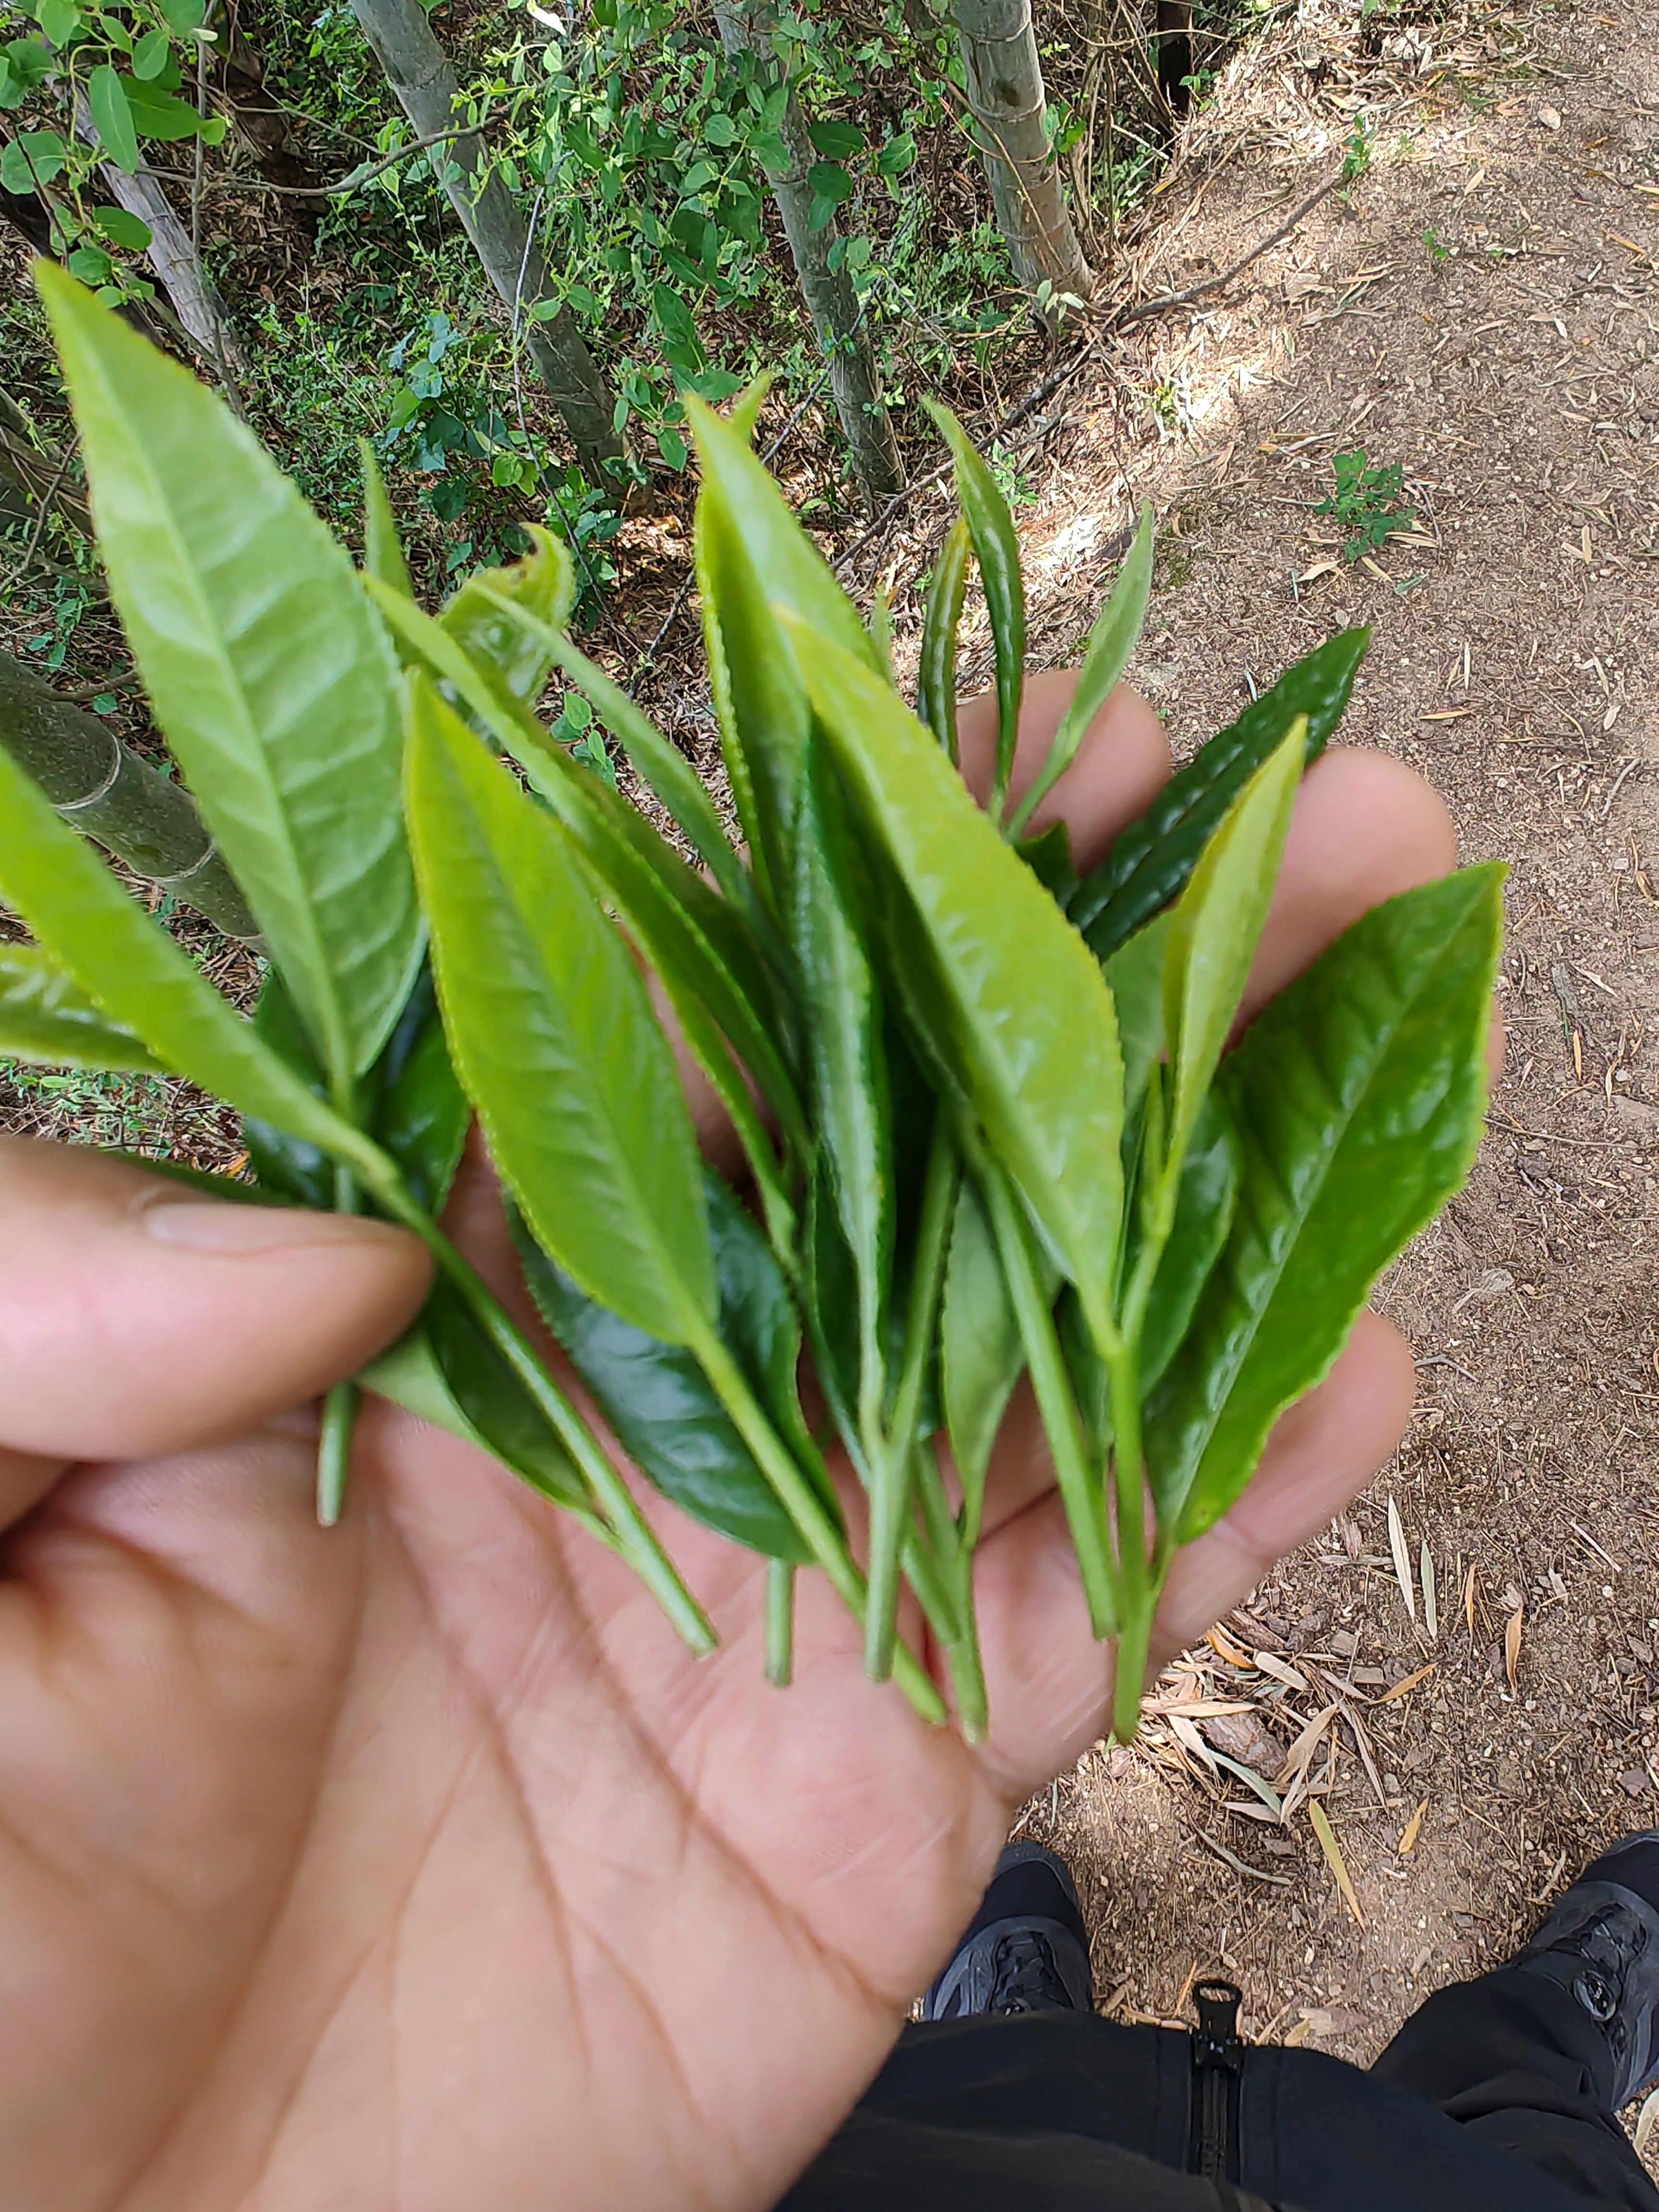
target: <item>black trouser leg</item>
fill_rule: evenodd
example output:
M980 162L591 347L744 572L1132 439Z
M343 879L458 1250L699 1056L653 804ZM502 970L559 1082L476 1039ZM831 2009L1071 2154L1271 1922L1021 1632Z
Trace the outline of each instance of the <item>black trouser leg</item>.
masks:
M1435 1995L1407 2021L1372 2067L1373 2075L1432 2102L1482 2142L1525 2159L1596 2205L1659 2212L1659 2196L1610 2109L1612 2061L1603 2036L1565 1987L1532 1972L1509 1966L1471 1982L1451 1985Z

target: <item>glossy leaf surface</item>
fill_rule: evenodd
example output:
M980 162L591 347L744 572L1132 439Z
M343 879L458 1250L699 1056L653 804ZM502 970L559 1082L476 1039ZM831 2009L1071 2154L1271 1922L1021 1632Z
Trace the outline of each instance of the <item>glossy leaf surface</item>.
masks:
M116 603L162 731L293 994L337 1092L373 1061L406 994L419 953L420 924L401 823L397 670L384 632L359 590L348 556L261 447L220 400L48 264L38 274L76 409L103 556Z
M46 1066L143 1073L159 1072L161 1065L133 1032L108 1019L63 969L36 948L0 944L0 1054Z
M1018 1318L1008 1292L991 1226L971 1178L964 1178L957 1194L946 1266L939 1328L942 1406L952 1455L966 1491L981 1489L1003 1416L1026 1360Z
M410 1194L427 1212L436 1217L447 1196L461 1158L471 1119L471 1109L451 1065L429 967L423 966L368 1084L370 1126L374 1136L399 1167Z
M562 1504L583 1504L589 1495L583 1477L525 1388L452 1285L441 1277L434 1284L421 1317L437 1370L459 1412L487 1448L529 1485Z
M507 619L545 653L547 659L588 698L606 729L615 737L640 778L657 796L730 899L740 903L747 892L741 862L731 846L711 799L689 762L616 684L565 636L532 614L520 599L498 600Z
M1477 1150L1486 1092L1485 1053L1492 983L1501 940L1501 867L1486 864L1405 894L1366 914L1257 1018L1218 1078L1240 1143L1241 1179L1231 1235L1201 1293L1190 1329L1147 1411L1148 1467L1162 1521L1188 1541L1224 1511L1250 1474L1277 1416L1328 1372L1376 1276L1462 1182Z
M537 793L573 835L647 958L666 978L671 969L695 991L798 1147L806 1143L799 1098L776 1038L787 1036L787 1017L744 915L722 899L639 812L565 754L519 703L503 697L443 628L410 603L381 593L377 598L400 641L453 690L491 738L522 767Z
M317 1144L354 1168L369 1185L384 1187L390 1164L376 1148L310 1092L215 990L176 944L131 900L89 846L67 826L37 787L0 747L0 896L22 918L45 951L108 1018L138 1036L161 1066L183 1075L238 1108Z
M706 647L725 763L758 879L775 914L787 903L793 865L794 823L811 722L805 698L765 591L720 498L705 494L698 499L695 524L695 550Z
M1014 823L1022 825L1074 761L1091 726L1122 677L1144 623L1152 586L1153 538L1151 504L1143 507L1138 527L1121 572L1091 631L1073 697L1058 727L1042 771L1021 802Z
M1170 1233L1159 1260L1140 1328L1136 1370L1143 1397L1161 1380L1188 1329L1204 1285L1227 1239L1234 1213L1240 1174L1237 1146L1220 1093L1212 1091L1204 1100L1182 1164Z
M791 610L803 623L873 671L879 659L857 611L786 502L775 482L757 459L740 430L688 394L684 407L702 471L702 497L718 503L775 605Z
M1304 738L1299 720L1241 791L1210 840L1167 921L1162 975L1164 1026L1174 1079L1169 1153L1180 1159L1237 1016L1273 893L1304 763Z
M1000 814L1013 760L1024 676L1026 615L1018 537L1008 506L989 469L952 411L930 399L923 402L951 453L958 499L979 567L993 638L998 708L998 738L991 811Z
M1370 641L1369 629L1342 632L1296 664L1232 723L1207 741L1193 760L1168 782L1144 814L1121 833L1103 862L1085 881L1068 911L1097 957L1103 958L1182 891L1205 845L1246 781L1277 746L1297 715L1307 715L1306 757L1310 763L1321 753L1346 706L1357 670Z
M960 626L973 555L973 540L965 518L958 517L948 532L929 580L925 605L918 672L918 713L953 762L958 760L957 678Z
M974 1106L994 1148L1014 1176L1054 1255L1101 1322L1109 1313L1121 1213L1122 1069L1114 1009L1097 963L1029 870L1000 837L927 730L863 665L791 624L791 633L817 714L866 826L901 881L932 955L945 1033L935 1041Z
M538 1308L624 1449L657 1488L694 1518L769 1556L805 1564L811 1556L690 1351L649 1336L593 1302L535 1245L520 1218L514 1226L526 1277ZM720 1291L720 1330L774 1420L799 1427L793 1404L800 1330L783 1282L763 1237L726 1187L710 1172L705 1187Z
M873 1389L879 1367L882 1322L890 1284L894 1211L890 1100L882 1032L882 1003L858 918L862 902L856 885L849 823L819 739L803 781L790 933L796 956L811 1073L815 1129L855 1273L862 1362Z
M422 678L411 684L408 810L450 1044L463 1085L480 1114L495 1163L542 1244L589 1294L651 1334L675 1342L694 1340L713 1320L716 1295L696 1143L672 1054L623 939L602 909L568 833L523 793Z

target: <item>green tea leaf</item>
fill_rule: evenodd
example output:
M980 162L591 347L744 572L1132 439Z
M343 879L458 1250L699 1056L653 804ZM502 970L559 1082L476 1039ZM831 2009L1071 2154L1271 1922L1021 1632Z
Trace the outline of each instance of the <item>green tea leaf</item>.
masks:
M1220 1092L1212 1091L1206 1096L1182 1163L1170 1233L1160 1257L1140 1327L1136 1367L1143 1400L1164 1375L1187 1331L1201 1291L1226 1241L1233 1218L1240 1173L1237 1145Z
M0 747L0 896L26 923L48 957L71 978L107 1019L138 1037L161 1066L183 1075L238 1108L326 1149L379 1193L392 1187L392 1164L371 1142L313 1095L210 984L179 947L131 899L94 853L59 817L42 793Z
M428 1424L487 1452L491 1449L462 1411L439 1365L424 1321L419 1321L397 1342L353 1377L361 1389L372 1391Z
M1161 1524L1188 1542L1223 1514L1249 1478L1278 1415L1328 1373L1376 1277L1462 1183L1478 1148L1486 1093L1485 1057L1491 990L1501 941L1501 866L1488 863L1406 893L1365 915L1261 1013L1220 1070L1218 1085L1240 1139L1242 1177L1234 1222L1178 1353L1147 1407L1147 1459Z
M337 1195L335 1170L330 1153L320 1146L257 1117L244 1117L243 1137L252 1168L260 1188L318 1210L333 1210ZM253 1033L319 1101L327 1099L327 1081L291 998L277 973L273 969L267 974L252 1018ZM353 1114L361 1127L362 1115Z
M1097 956L1103 959L1146 921L1180 894L1209 838L1244 782L1277 747L1297 715L1307 715L1307 760L1319 757L1346 705L1358 665L1370 640L1368 629L1343 632L1295 664L1234 722L1209 739L1187 767L1171 779L1143 815L1118 836L1104 861L1086 878L1067 911Z
M526 1279L538 1308L624 1449L658 1489L692 1517L769 1556L807 1564L811 1555L751 1455L690 1351L651 1337L592 1301L534 1243L520 1218L514 1228ZM719 1177L708 1173L705 1185L720 1291L720 1329L768 1411L798 1431L801 1420L794 1398L800 1327L765 1240Z
M130 174L136 173L139 164L137 137L131 108L118 74L112 65L103 63L92 70L87 82L87 99L94 125L106 153L116 167Z
M574 565L566 547L548 529L529 525L536 550L517 562L479 573L463 583L437 619L475 662L523 705L534 707L556 663L539 628L563 631L577 598ZM532 617L537 629L513 618L520 611Z
M34 948L0 944L0 1054L49 1066L77 1066L100 1070L147 1073L166 1072L134 1032L106 1019L70 978L44 953Z
M1171 918L1167 911L1145 925L1103 962L1103 970L1115 1006L1124 1068L1126 1129L1133 1125L1144 1099L1151 1069L1165 1048L1164 974Z
M974 545L966 519L959 515L947 533L929 581L925 605L918 672L918 713L955 764L958 758L957 677L960 626Z
M441 1276L434 1283L421 1319L441 1382L465 1422L488 1449L533 1488L567 1507L582 1507L591 1496L584 1477L523 1385L452 1285ZM377 1387L370 1370L368 1387Z
M859 1315L860 1369L866 1393L879 1403L883 1320L891 1282L894 1224L894 1182L888 1074L883 1044L881 1000L856 915L859 901L849 827L820 741L811 749L799 800L794 901L789 918L810 1054L817 1138L854 1270Z
M1000 838L927 732L872 671L788 617L786 622L815 710L860 813L908 896L937 973L942 1032L935 1044L972 1103L996 1152L1012 1174L1054 1258L1084 1297L1093 1326L1109 1332L1122 1206L1122 1069L1114 1009L1097 963L1026 866Z
M1068 824L1063 820L1056 820L1036 836L1023 839L1015 843L1015 850L1063 912L1079 884L1073 857Z
M1017 836L1042 800L1074 761L1089 728L1123 675L1143 626L1152 586L1153 543L1152 512L1150 503L1144 505L1133 541L1113 589L1093 626L1071 702L1055 734L1043 767L1020 804L1010 828Z
M364 496L364 565L367 572L391 589L412 600L414 591L397 523L372 442L364 437L358 441Z
M996 762L989 811L994 821L1000 817L1013 761L1024 674L1026 623L1024 588L1018 538L1009 507L989 470L953 413L939 403L926 398L923 403L953 455L958 499L979 566L993 635L999 715Z
M375 1139L398 1164L410 1194L426 1212L435 1217L441 1212L459 1165L471 1121L471 1109L451 1064L430 969L424 963L385 1048L364 1088L370 1094L369 1126Z
M1169 920L1163 967L1164 1025L1173 1070L1173 1102L1166 1156L1179 1162L1234 1023L1273 894L1304 758L1304 726L1300 718L1246 785L1209 841Z
M965 1176L957 1194L948 1255L939 1328L942 1391L945 1419L952 1455L967 1497L981 1497L987 1472L1006 1410L1025 1364L1024 1346L985 1207L971 1179Z
M716 501L775 605L791 610L801 622L872 670L878 666L878 655L854 605L843 592L738 427L721 419L701 402L688 395L685 410L702 471L703 497Z
M521 792L421 676L410 679L408 811L450 1045L465 1088L478 1110L495 1162L544 1248L596 1299L649 1334L671 1342L698 1342L714 1316L715 1287L696 1143L672 1056L626 945L594 896L569 834Z
M586 696L642 781L658 797L729 899L741 905L748 897L748 885L740 859L732 849L711 799L689 761L635 704L629 696L565 636L534 615L522 599L495 597L508 619Z
M384 633L361 595L347 556L256 441L219 400L49 264L36 268L76 412L106 569L135 655L168 743L301 1009L337 1096L373 1061L407 993L421 948L420 923L401 822L396 670Z
M708 1016L727 1038L796 1149L804 1156L808 1142L799 1095L774 1035L787 1037L788 1014L743 915L722 900L633 807L573 763L520 704L494 688L448 633L414 605L374 587L399 641L448 684L492 738L523 768L536 792L569 830L646 957L668 987L694 1052L724 1098L728 1096L722 1054L704 1054ZM694 998L706 1012L702 1024L687 1001Z
M694 525L694 550L705 641L723 757L757 883L775 915L787 906L793 870L794 826L810 724L805 697L764 589L722 500L705 491L697 501Z

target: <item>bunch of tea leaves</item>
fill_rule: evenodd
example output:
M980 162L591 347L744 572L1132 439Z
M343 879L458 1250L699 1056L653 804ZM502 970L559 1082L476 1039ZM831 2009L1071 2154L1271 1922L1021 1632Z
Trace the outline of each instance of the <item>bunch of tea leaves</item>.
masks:
M895 1626L907 1584L945 1657L958 1724L985 1729L972 1575L996 1431L1023 1376L1040 1408L1095 1633L1120 1641L1118 1727L1133 1728L1155 1601L1174 1553L1223 1514L1250 1477L1277 1417L1329 1369L1376 1276L1463 1179L1480 1131L1486 1006L1498 944L1498 871L1470 868L1368 913L1231 1042L1301 775L1341 714L1365 639L1352 631L1314 652L1204 748L1080 883L1061 830L1024 832L1126 665L1151 588L1151 524L1143 519L1041 775L1012 801L1026 628L1016 533L990 471L944 410L961 505L928 592L915 713L893 684L884 623L867 629L750 448L757 392L722 419L687 400L702 474L695 544L709 671L741 848L679 751L572 641L568 561L544 533L527 560L470 579L434 618L414 603L386 498L370 467L362 573L223 406L54 270L40 276L75 406L106 572L158 724L261 929L270 969L253 1019L238 1015L0 751L0 890L37 939L0 963L0 1049L51 1063L176 1071L240 1109L263 1196L389 1217L426 1240L438 1271L420 1322L359 1381L480 1443L635 1566L694 1650L712 1644L708 1621L565 1387L438 1225L474 1113L504 1187L529 1288L566 1362L641 1474L685 1512L769 1559L769 1668L788 1678L795 1575L821 1571L863 1625L867 1668L938 1719L945 1701ZM998 742L983 805L956 769L957 633L976 568L994 638ZM582 698L678 830L671 842L617 794L599 746L559 744L534 711L554 672ZM701 1158L665 1022L725 1106L746 1165L740 1191ZM342 1509L357 1384L325 1405L319 1479L323 1517ZM856 1543L828 1461L838 1447L865 1495ZM826 1414L815 1429L799 1389L807 1356Z

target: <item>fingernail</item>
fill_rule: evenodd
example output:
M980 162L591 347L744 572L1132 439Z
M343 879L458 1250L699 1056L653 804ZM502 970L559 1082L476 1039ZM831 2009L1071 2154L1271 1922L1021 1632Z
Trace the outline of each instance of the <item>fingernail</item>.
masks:
M190 1249L228 1255L263 1253L361 1240L368 1224L354 1218L308 1210L216 1202L168 1200L149 1203L141 1209L142 1224L151 1237L165 1243Z

